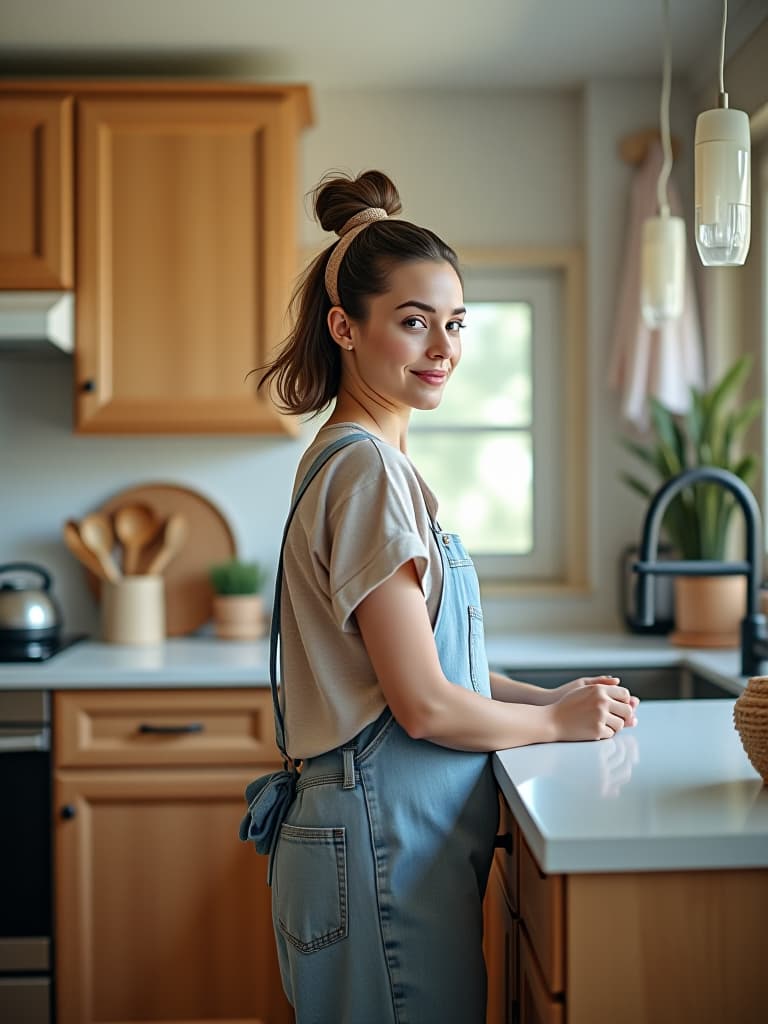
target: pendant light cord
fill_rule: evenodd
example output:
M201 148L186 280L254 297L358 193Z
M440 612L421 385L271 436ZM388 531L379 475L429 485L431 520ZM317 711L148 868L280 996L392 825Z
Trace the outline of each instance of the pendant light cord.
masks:
M727 16L727 0L723 0L723 14L721 32L720 50L719 59L719 106L722 108L728 108L728 96L725 90L724 83L724 68Z
M668 181L671 171L673 159L670 130L671 58L671 38L669 12L669 0L662 0L664 46L663 65L663 74L660 107L660 118L661 136L664 159L657 183L657 199L659 212L662 217L668 217L670 211L667 190Z

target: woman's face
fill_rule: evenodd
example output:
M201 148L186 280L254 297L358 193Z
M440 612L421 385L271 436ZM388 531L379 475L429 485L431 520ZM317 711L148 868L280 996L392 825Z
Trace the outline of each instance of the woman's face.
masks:
M365 322L354 322L350 324L351 362L346 368L364 389L364 393L391 411L435 408L441 400L446 383L461 357L460 333L465 315L461 282L448 262L417 261L398 265L389 276L389 290L368 300L369 313Z

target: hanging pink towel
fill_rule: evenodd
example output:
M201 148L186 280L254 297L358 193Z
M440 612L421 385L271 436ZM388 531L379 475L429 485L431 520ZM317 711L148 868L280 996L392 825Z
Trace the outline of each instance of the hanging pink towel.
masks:
M633 178L623 270L613 335L613 341L608 380L610 386L620 392L622 416L643 431L650 421L648 399L652 395L673 412L684 413L690 408L690 386L702 387L704 382L701 332L695 294L689 246L686 253L685 294L683 313L678 319L666 322L660 329L650 329L643 320L640 302L640 274L642 225L645 219L657 213L657 182L663 161L662 147L658 141L651 144L647 157ZM670 212L681 217L681 204L674 182L670 179L668 189Z

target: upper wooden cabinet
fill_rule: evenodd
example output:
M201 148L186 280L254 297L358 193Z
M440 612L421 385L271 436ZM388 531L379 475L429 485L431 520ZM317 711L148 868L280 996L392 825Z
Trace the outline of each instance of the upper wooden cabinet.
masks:
M96 95L78 101L78 158L77 429L82 432L144 431L219 432L288 428L292 422L278 416L269 402L256 394L256 375L245 381L248 371L262 364L283 334L284 314L298 267L295 209L298 205L296 155L302 108L295 91Z
M0 289L70 289L74 286L73 263L73 172L72 97L60 95L39 95L20 93L0 94Z
M285 313L299 265L296 214L299 208L298 151L301 130L311 121L307 87L213 83L93 82L57 83L73 97L76 146L76 286L75 429L82 433L296 433L299 427L256 391L257 375L248 372L264 364L285 333ZM5 103L18 103L10 83L0 84ZM23 144L18 141L15 164L21 168Z

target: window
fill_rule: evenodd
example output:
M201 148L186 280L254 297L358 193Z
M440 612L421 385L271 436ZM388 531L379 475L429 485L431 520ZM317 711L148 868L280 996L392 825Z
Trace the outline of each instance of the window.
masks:
M583 373L575 364L578 331L567 329L574 293L578 254L558 250L554 254L502 252L481 257L462 252L467 310L462 362L438 410L414 413L409 436L409 454L440 498L440 524L461 534L484 581L582 582L584 570L583 503L584 450L574 451L574 439L583 438L582 423L571 422ZM576 478L576 503L564 504Z

